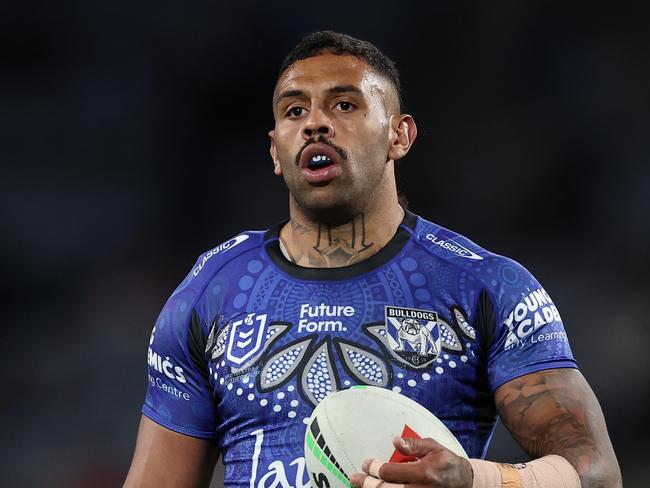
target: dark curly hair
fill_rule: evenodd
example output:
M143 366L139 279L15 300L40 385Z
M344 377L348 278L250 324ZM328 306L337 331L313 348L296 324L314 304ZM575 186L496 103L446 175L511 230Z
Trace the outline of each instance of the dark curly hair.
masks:
M345 34L325 30L311 33L307 35L294 47L281 64L279 76L290 66L297 61L313 57L324 52L330 52L337 55L351 55L364 61L379 74L390 80L396 90L400 112L403 107L400 78L395 63L370 42L357 39Z

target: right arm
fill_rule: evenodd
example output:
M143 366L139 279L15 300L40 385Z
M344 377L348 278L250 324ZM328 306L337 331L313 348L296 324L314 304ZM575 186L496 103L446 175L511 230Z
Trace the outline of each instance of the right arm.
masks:
M215 441L197 438L176 433L154 422L145 416L142 416L137 438L135 451L131 466L124 484L124 488L137 488L208 487L219 455L219 451Z

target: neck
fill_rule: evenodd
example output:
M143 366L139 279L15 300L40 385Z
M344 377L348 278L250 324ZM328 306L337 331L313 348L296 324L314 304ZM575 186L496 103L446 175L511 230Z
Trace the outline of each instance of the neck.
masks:
M347 266L366 259L376 253L391 240L404 216L404 212L395 198L367 211L359 213L350 221L341 225L330 225L310 220L294 205L290 205L291 219L281 230L280 237L289 259L296 264L305 267L326 268Z

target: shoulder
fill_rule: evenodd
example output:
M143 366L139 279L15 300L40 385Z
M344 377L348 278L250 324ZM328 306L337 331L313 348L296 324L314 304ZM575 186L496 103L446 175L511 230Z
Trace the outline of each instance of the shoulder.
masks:
M491 259L504 257L493 253L480 246L468 238L456 232L429 221L423 218L418 216L415 231L416 236L418 240L429 252L443 260L453 263L460 264L464 267L469 264Z
M427 251L445 264L470 275L488 289L493 289L505 284L514 284L524 280L531 276L527 269L515 260L491 251L479 245L464 235L429 221L419 216L415 228L416 240Z
M226 263L254 249L261 247L264 241L265 230L259 231L253 231L251 230L242 232L210 249L201 254L192 270L192 276L197 278L200 274L207 275L212 275L217 271Z
M181 284L177 287L172 296L177 294L186 289L190 288L194 290L198 290L203 289L218 272L228 263L250 252L257 250L263 246L266 230L248 230L240 233L224 241L199 255L194 265Z

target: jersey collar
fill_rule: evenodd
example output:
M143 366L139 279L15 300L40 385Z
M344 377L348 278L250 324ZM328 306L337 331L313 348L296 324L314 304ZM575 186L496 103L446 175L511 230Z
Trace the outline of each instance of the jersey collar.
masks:
M314 281L333 280L343 280L353 278L370 272L387 263L399 253L409 240L415 229L418 216L405 209L405 215L395 234L383 248L369 258L351 265L337 268L310 268L300 266L286 259L280 250L279 241L280 230L288 221L283 221L270 228L265 234L264 239L266 252L270 259L276 266L289 275L295 278Z

